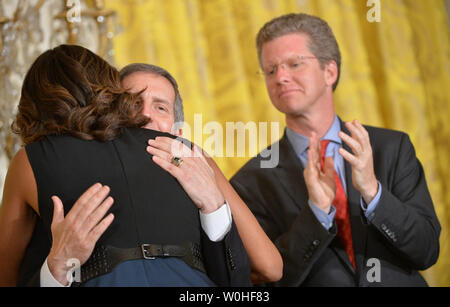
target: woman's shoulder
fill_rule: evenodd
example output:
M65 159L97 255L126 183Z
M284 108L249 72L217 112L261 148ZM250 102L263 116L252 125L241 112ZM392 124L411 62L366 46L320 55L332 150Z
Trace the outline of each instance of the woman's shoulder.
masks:
M120 136L119 140L129 141L131 139L137 142L138 144L147 143L149 139L154 139L157 137L164 137L177 138L176 136L169 133L159 131L145 128L125 128L122 132L121 136ZM182 139L180 139L184 142L188 142L186 140Z
M4 193L10 192L18 198L22 198L38 213L37 200L37 192L36 183L33 171L25 148L23 146L14 156L11 161L8 170L7 176L5 180L5 184Z
M21 147L23 148L19 149L12 159L10 163L9 170L15 172L21 172L25 173L32 172L27 153L25 147Z
M150 129L146 128L126 128L123 130L123 134L128 134L139 137L140 136L146 137L153 138L160 136L164 136L173 138L177 137L173 135L168 133Z

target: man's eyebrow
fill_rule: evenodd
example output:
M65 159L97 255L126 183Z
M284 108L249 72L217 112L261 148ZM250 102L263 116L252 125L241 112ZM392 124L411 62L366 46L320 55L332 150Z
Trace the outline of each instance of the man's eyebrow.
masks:
M161 97L155 96L154 95L153 100L154 102L158 102L166 104L169 104L170 106L170 102L166 99Z

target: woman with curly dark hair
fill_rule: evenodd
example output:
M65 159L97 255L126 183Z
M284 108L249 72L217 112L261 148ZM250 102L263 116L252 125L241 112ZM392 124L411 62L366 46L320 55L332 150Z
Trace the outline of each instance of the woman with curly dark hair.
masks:
M56 134L60 135L67 134L81 139L106 141L111 140L119 136L122 129L126 127L141 127L147 123L148 119L142 113L142 102L138 96L127 93L120 83L120 77L116 69L87 49L74 45L62 45L54 49L47 51L37 58L30 69L24 81L16 119L12 126L14 131L20 135L26 145L39 140L48 135Z
M167 133L144 129L151 120L144 112L145 106L138 93L129 93L121 86L119 72L98 56L83 47L70 45L62 45L44 53L36 59L25 77L17 116L11 128L22 137L25 145L12 160L6 178L0 215L0 285L15 285L23 256L32 237L36 238L37 222L42 224L41 237L46 237L52 245L45 266L60 284L66 285L71 282L73 265L81 265L81 277L75 269L75 280L87 286L176 286L249 285L250 269L247 256L234 224L220 243L211 241L202 229L198 211L212 212L218 203L199 208L189 197L177 181L168 173L154 163L146 151L147 141L158 136L174 137ZM234 257L231 269L229 262L232 253ZM219 193L222 204L225 198Z

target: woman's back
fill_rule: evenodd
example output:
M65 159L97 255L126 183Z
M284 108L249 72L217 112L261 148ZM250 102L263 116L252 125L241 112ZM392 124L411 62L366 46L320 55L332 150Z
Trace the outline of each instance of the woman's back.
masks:
M67 213L78 197L90 186L97 182L107 185L111 188L111 195L115 202L110 211L116 216L115 220L99 241L100 244L108 244L118 247L134 247L144 243L179 244L186 240L198 242L200 225L198 215L198 209L175 179L153 162L150 155L146 151L147 139L166 134L151 130L136 128L132 129L124 129L122 136L114 140L105 142L81 140L70 136L49 136L25 147L34 173L38 189L40 215L49 231L53 212L51 195L58 195L63 202Z
M99 182L110 187L114 203L110 210L115 216L114 221L96 244L124 248L136 248L143 244L160 244L181 245L187 241L200 245L200 225L198 209L175 179L153 162L146 149L148 139L167 134L151 130L138 128L126 128L119 138L105 142L81 140L70 136L50 136L26 146L27 154L34 173L38 191L39 211L49 238L51 238L51 224L53 212L52 195L57 195L62 200L66 215L81 194L94 183ZM152 263L142 260L136 260L130 264L121 264L113 274L94 280L95 285L123 285L127 283L126 279L131 278L133 285L141 285L136 274L129 275L132 266L136 272L142 271L142 280L148 280L144 273L151 271L154 279L145 285L167 285L208 285L209 281L178 258L172 258L164 261L159 260ZM184 272L190 276L188 283L177 283L179 272ZM201 283L195 284L196 275L200 275ZM172 270L175 274L173 278L169 276ZM140 271L139 267L146 268Z

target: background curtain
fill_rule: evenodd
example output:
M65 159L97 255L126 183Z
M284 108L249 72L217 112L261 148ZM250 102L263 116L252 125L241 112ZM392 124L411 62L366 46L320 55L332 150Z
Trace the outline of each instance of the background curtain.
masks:
M259 74L255 43L256 33L265 22L276 16L291 12L304 12L324 18L331 25L340 46L343 60L341 78L335 97L337 113L345 120L357 119L366 124L405 131L409 134L424 168L429 188L442 226L440 255L438 263L422 274L432 286L450 286L450 247L448 227L450 223L450 125L449 99L450 89L450 52L448 21L444 2L440 0L381 0L380 22L369 22L366 15L372 7L360 0L184 0L108 0L105 7L116 10L123 30L114 40L115 58L118 69L132 62L154 63L168 69L179 82L184 102L186 122L194 128L194 114L201 114L203 126L211 122L219 123L225 129L226 122L268 122L269 132L266 141L270 143L270 122L279 122L280 136L285 125L284 118L271 104L266 91L263 77ZM250 147L245 157L214 157L229 179L249 158ZM207 133L202 140L207 141Z

